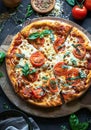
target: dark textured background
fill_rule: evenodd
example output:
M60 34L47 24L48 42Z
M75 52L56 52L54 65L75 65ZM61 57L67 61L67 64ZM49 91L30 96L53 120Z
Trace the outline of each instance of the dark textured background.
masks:
M4 26L3 27L2 30L0 26L0 45L3 42L7 35L16 33L21 27L20 24L19 20L18 22L16 22L15 17L18 16L16 17L20 18L24 19L24 13L25 15L27 5L30 3L30 0L22 0L22 5L24 6L19 6L17 11L15 8L15 11L12 12L11 10L5 7L1 1L1 0L0 1L0 25ZM69 124L68 122L69 116L62 117L53 119L48 119L44 118L36 117L32 115L30 116L33 117L33 118L38 124L41 130L61 130L61 125L64 125L68 127L66 128L69 128ZM78 24L84 28L90 33L91 33L91 12L89 12L85 20L79 22L74 20L72 17L70 11L71 13L71 8L65 1L64 5L64 9L63 7L64 12L62 16L60 17L65 18L66 18ZM10 109L19 109L17 108L10 102L1 89L0 87L0 112ZM89 119L90 121L91 119L91 112L87 109L82 109L75 113L75 114L79 117L80 121L85 121ZM33 13L30 17L29 19L32 19L36 17L36 13ZM91 130L91 124L89 128L88 130ZM2 13L4 16L3 20L2 18ZM67 15L68 17L65 16Z

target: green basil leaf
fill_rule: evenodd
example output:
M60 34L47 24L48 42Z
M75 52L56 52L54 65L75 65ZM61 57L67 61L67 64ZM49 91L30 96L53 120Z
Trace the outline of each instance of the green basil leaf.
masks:
M78 126L78 130L87 130L89 126L89 123L87 122L80 122Z
M52 33L52 31L50 30L43 30L45 31L33 33L28 36L28 39L33 40L37 39L38 38L42 38L47 35Z
M40 38L42 38L47 35L52 33L52 31L51 30L47 30L47 29L43 31L40 33Z
M3 62L6 55L4 52L0 52L0 63L2 63Z
M66 1L69 5L74 6L76 4L75 1L76 0L66 0Z
M38 39L36 38L40 37L40 33L38 32L34 33L33 33L28 36L28 39L33 40Z
M52 30L47 30L47 29L43 31L42 30L42 34L47 35L52 33Z
M87 76L85 72L84 71L80 71L79 74L80 78L86 78Z
M23 75L26 76L30 73L30 69L28 64L27 63L23 66L22 71Z
M36 69L34 69L30 71L29 74L34 74L36 71Z
M79 130L78 127L79 121L78 117L74 114L72 114L69 119L70 126L72 130Z
M87 130L89 126L89 122L80 122L78 118L75 114L72 114L69 119L70 126L72 130Z
M41 33L40 36L40 38L43 38L44 36L45 35Z

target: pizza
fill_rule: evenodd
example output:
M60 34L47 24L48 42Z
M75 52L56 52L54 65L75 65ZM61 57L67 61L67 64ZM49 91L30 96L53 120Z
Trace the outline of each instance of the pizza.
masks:
M19 32L14 36L6 55L6 65L8 76L11 82L15 92L25 101L35 105L37 106L46 107L54 107L59 106L74 100L80 97L87 91L90 86L91 74L91 42L87 35L81 31L78 27L76 27L71 24L64 21L52 19L41 19L36 21L35 21L26 26Z

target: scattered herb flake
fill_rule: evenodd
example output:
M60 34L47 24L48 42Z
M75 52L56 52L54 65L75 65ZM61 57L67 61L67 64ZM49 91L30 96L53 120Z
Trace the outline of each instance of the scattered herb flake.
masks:
M57 49L59 50L66 45L63 44L59 46L58 47Z
M50 79L48 77L44 76L43 75L42 79L46 80Z
M80 78L80 76L78 76L74 77L66 78L69 80L76 80Z
M66 58L64 57L69 56L70 52L67 52L65 53L63 58Z
M26 56L23 54L16 53L16 56L19 58L24 58Z
M69 68L70 67L66 65L62 65L62 68L65 69Z
M72 59L71 60L72 64L76 66L77 64L76 60Z

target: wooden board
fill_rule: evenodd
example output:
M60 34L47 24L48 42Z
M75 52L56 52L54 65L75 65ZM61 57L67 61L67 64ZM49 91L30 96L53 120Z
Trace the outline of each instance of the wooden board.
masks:
M62 106L50 108L42 108L31 105L27 103L22 99L14 92L13 87L12 87L7 75L5 64L4 62L3 64L0 68L0 72L1 70L4 74L4 77L0 78L0 83L1 87L5 94L14 105L23 111L29 114L30 114L41 117L52 118L60 117L65 116L77 111L82 108L84 107L85 108L89 108L87 109L91 110L91 100L89 100L91 97L91 86L88 90L82 97L78 99L67 104L65 104ZM43 19L47 20L45 19L56 19L62 21L63 21L77 27L78 28L86 34L91 41L91 36L88 32L78 25L70 21L69 21L62 19L56 18L52 18L46 17L48 18L41 18L33 20L34 21ZM12 39L12 36L8 36L5 40L5 42L1 45L0 50L7 51L7 50ZM31 22L29 21L27 21L24 25L23 27L29 23Z

